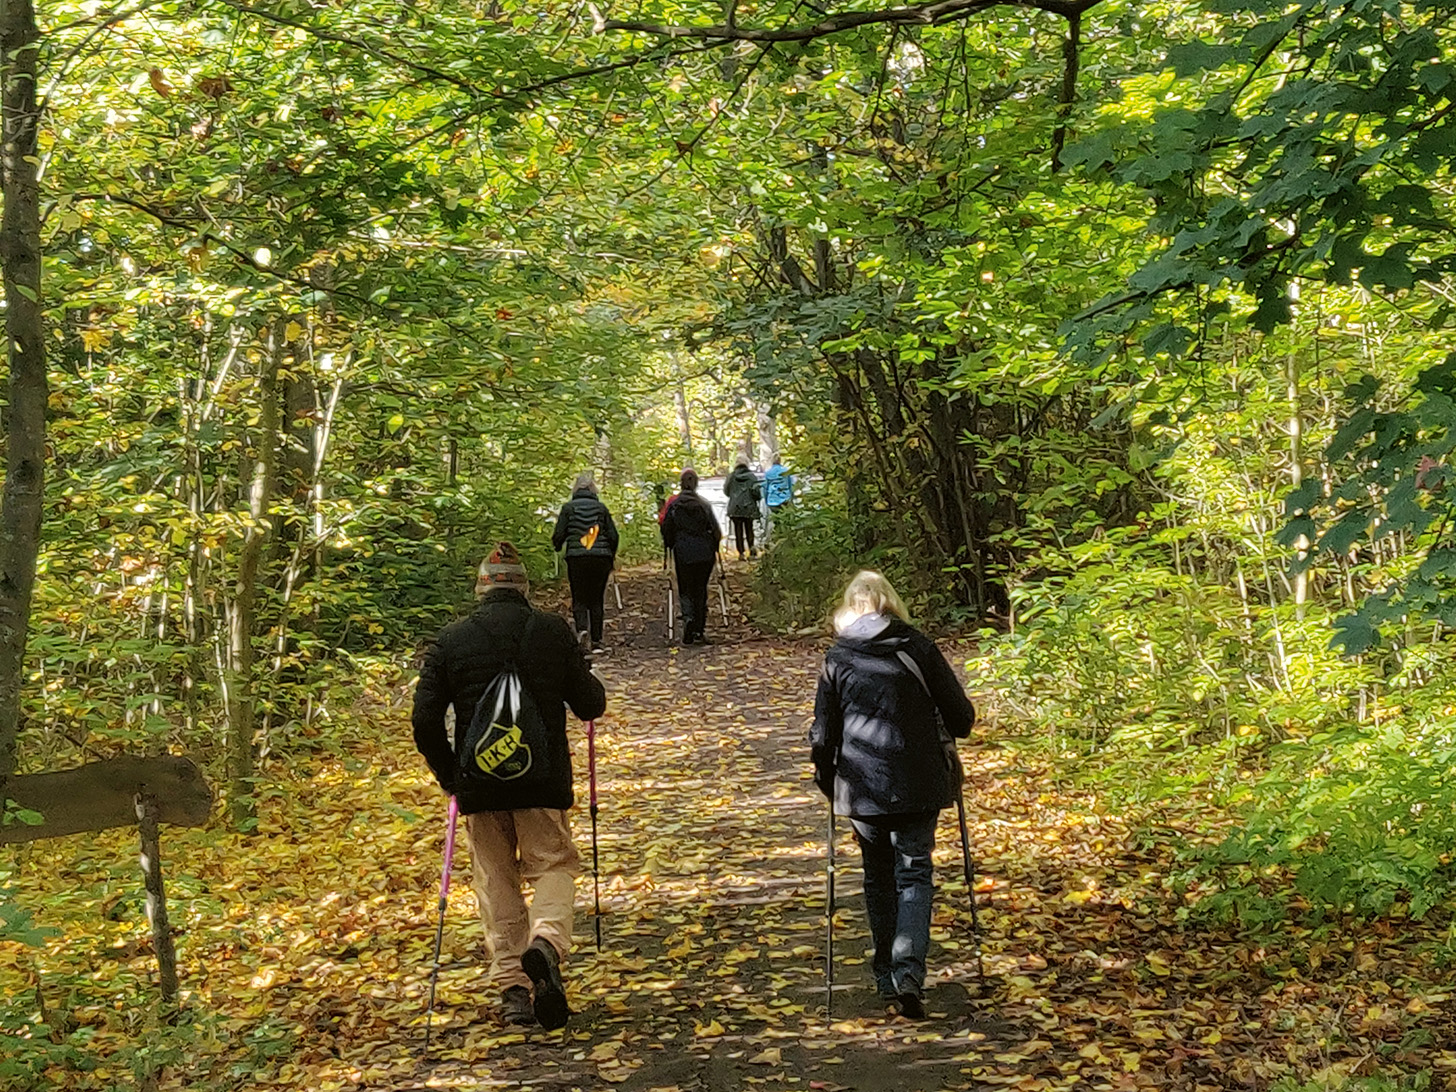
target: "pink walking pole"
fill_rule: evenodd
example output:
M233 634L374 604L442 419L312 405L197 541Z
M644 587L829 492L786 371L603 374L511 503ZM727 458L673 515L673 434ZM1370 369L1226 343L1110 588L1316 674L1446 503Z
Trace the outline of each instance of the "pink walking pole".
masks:
M587 722L588 761L589 769L589 810L592 827L592 862L595 906L594 921L596 947L599 952L601 948L601 918L598 840L597 832L598 804L595 740L596 723L594 719Z
M444 924L456 835L459 806L457 797L452 795L449 799L446 841L439 895L438 920L430 985L424 1053L428 1056L432 1026L433 1010L440 959Z

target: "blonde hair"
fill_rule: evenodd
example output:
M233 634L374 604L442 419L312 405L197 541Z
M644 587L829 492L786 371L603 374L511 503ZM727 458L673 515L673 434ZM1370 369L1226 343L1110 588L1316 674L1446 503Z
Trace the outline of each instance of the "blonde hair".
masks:
M870 570L862 570L854 576L845 589L840 607L834 612L833 622L836 633L840 633L860 617L870 613L890 614L908 622L909 616L903 601L883 573Z

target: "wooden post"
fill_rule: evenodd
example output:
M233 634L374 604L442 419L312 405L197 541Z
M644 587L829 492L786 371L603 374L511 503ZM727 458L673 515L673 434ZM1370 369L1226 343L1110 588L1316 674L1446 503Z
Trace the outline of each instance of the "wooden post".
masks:
M155 796L145 792L135 795L135 807L141 846L140 861L146 893L146 912L152 931L153 941L159 965L162 997L168 1003L175 1002L178 990L175 951L172 940L166 907L159 844L159 820L160 810Z

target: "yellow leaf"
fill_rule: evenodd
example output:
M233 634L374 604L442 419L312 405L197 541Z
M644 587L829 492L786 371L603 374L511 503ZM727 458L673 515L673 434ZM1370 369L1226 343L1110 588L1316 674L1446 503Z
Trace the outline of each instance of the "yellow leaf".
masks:
M1168 976L1171 972L1171 966L1158 956L1149 954L1146 958L1146 961L1151 970L1156 974L1160 976Z
M777 1066L782 1064L782 1053L781 1048L775 1047L767 1049L747 1060L752 1064L761 1064Z
M695 1036L702 1038L716 1037L725 1034L726 1028L718 1021L715 1019L705 1025L695 1022L694 1029Z
M295 321L289 321L285 329L284 340L290 342L297 341L305 332L304 327Z

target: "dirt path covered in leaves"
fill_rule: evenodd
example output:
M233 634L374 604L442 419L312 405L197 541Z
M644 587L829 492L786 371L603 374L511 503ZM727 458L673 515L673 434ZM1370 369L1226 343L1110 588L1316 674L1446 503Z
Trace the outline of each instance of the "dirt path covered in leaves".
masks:
M628 574L622 612L609 611L610 654L600 662L611 706L598 728L604 949L593 950L590 875L578 887L577 949L565 971L575 1015L564 1034L503 1028L496 1022L463 848L450 903L431 1060L420 1057L445 808L410 744L406 688L384 693L370 717L377 732L341 755L319 755L307 778L266 799L260 837L177 831L168 843L193 1041L152 1086L401 1090L413 1088L625 1089L634 1092L766 1090L1265 1088L1282 1075L1357 1073L1373 1065L1456 1074L1456 1030L1440 980L1433 947L1391 927L1246 935L1193 925L1165 884L1175 843L1142 845L1095 801L1054 791L1044 773L986 735L967 755L967 804L977 859L987 982L978 983L953 810L942 815L926 1023L887 1015L871 990L856 852L843 828L835 1021L824 1020L824 804L808 779L806 733L823 642L760 639L738 615L726 630L715 610L710 647L668 648L663 631L665 588L656 572ZM79 898L64 942L42 956L50 983L99 967L117 997L143 990L150 965L135 920L96 924ZM131 849L123 838L56 845L45 884L94 882L98 869L124 875ZM134 1042L145 1020L104 1000L75 1011L103 1044ZM114 1087L105 1071L64 1075L62 1087ZM584 860L590 861L585 807L576 816ZM585 748L578 737L578 785L585 786Z

